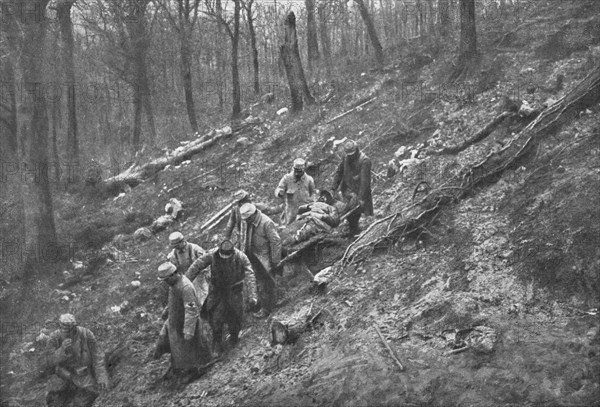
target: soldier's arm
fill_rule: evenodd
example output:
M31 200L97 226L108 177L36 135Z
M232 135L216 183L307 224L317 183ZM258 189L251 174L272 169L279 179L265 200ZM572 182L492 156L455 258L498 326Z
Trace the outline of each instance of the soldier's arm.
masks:
M342 159L335 172L332 184L332 191L336 191L340 185L343 177L344 165L344 160Z
M205 254L205 252L199 245L195 245L194 244L192 254L193 255L193 259L194 261L196 260Z
M336 208L332 206L328 206L325 211L322 218L320 218L330 226L335 227L339 225L339 216L338 212Z
M167 260L173 264L177 266L178 264L178 262L175 254L175 250L172 250L167 256Z
M185 274L188 279L192 282L212 261L212 254L213 253L209 252L204 254L192 263Z
M53 331L49 336L49 338L46 344L46 347L40 359L40 369L43 370L56 366L60 361L61 357L60 344L60 331Z
M183 330L184 338L188 340L194 336L197 320L199 316L200 308L198 300L195 289L192 285L185 285L183 288L184 314L184 326Z
M270 223L266 225L266 232L270 247L270 259L273 266L277 265L281 259L281 250L282 246L281 243L281 239L277 231L276 227L274 223Z
M274 193L276 197L283 197L285 193L287 190L287 174L281 178L277 188L275 189L275 193Z
M359 199L364 201L371 187L371 160L368 158L366 158L361 165L360 180L359 195L358 193Z
M89 330L86 329L85 335L87 343L92 359L93 367L95 376L99 384L103 384L108 386L108 376L105 365L104 360L104 354L100 348L93 333Z
M315 183L313 178L311 177L310 176L308 188L310 198L311 197L315 194L316 187L315 189Z
M229 240L230 239L236 224L235 213L235 208L232 208L229 217L225 230L225 239Z
M250 298L256 300L257 298L256 278L250 262L247 256L242 252L238 251L244 271L244 284L247 285Z

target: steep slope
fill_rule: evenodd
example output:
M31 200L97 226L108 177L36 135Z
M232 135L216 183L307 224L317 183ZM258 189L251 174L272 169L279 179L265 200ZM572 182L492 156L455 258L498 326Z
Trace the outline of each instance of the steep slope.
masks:
M482 53L480 74L468 84L437 85L451 56L441 53L435 62L414 71L424 82L423 86L406 85L407 72L415 67L406 59L382 72L349 77L337 99L295 118L278 117L269 109L252 112L262 120L244 134L249 143L220 144L187 164L168 169L118 199L104 203L86 202L87 208L73 209L75 197L65 197L60 210L63 232L80 224L129 224L127 234L160 214L167 199L174 195L184 201L187 215L182 222L145 242L121 241L105 244L117 231L112 227L101 228L107 236L93 241L96 227L78 230L99 249L85 254L89 277L67 293L48 290L44 281L32 287L30 294L40 299L34 308L24 295L19 316L33 322L23 337L11 336L2 353L2 392L5 405L35 405L43 400L44 383L31 377L37 351L33 339L43 322L68 309L76 313L82 324L95 330L106 350L125 342L128 350L112 373L113 389L96 403L103 406L266 405L596 405L600 399L600 322L597 314L600 264L600 189L598 105L582 113L553 136L540 142L517 166L506 171L498 181L478 188L469 197L441 212L430 228L341 271L324 293L311 289L310 276L300 267L290 268L281 280L284 293L274 318L284 319L316 309L323 310L314 328L292 345L271 347L267 340L268 322L251 319L239 345L200 379L184 387L158 380L168 367L167 357L155 362L146 359L159 330L164 292L156 281L154 272L166 253L168 231L178 229L207 248L218 242L218 236L202 236L198 226L226 203L232 190L242 186L268 202L275 184L293 158L302 154L317 164L317 187L327 187L337 159L325 142L331 137L353 136L372 159L376 217L381 218L411 204L415 187L423 180L436 187L467 164L479 160L525 125L520 119L502 124L488 138L453 156L435 156L391 179L386 178L387 164L398 147L429 143L424 152L468 138L504 108L505 96L540 106L549 98L558 98L600 63L598 3L564 1L531 8L523 26L486 36L482 29L482 50L501 40L501 48ZM314 271L342 256L344 247L323 247L305 264ZM406 369L400 372L372 326L376 324ZM375 96L366 107L328 125L327 120ZM565 75L563 90L554 87L558 73ZM104 259L109 251L112 257L92 268L94 258ZM128 284L137 275L142 284L138 289ZM72 296L68 303L59 302L64 295ZM188 183L183 181L213 171ZM181 184L171 195L165 191ZM225 161L224 171L214 170ZM207 185L225 188L203 189Z

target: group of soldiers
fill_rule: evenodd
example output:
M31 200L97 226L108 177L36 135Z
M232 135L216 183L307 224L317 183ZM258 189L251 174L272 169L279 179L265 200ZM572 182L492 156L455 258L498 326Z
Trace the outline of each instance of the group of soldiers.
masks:
M256 318L265 318L274 310L276 303L276 275L281 275L282 243L279 231L295 222L295 233L286 241L293 244L307 239L320 232L328 232L339 225L342 212L348 222L349 234L354 235L359 232L359 220L362 214L373 215L371 188L371 161L351 139L344 143L345 154L334 175L332 187L340 200L327 190L316 191L314 179L305 172L307 163L301 158L294 160L292 171L284 175L275 190L276 197L283 199L285 204L280 227L264 212L269 212L267 206L252 202L250 194L242 190L236 192L223 240L218 247L205 251L198 245L187 241L181 232L170 233L169 240L172 249L167 256L168 261L158 266L158 278L169 286L168 303L162 315L164 322L151 357L158 359L165 353L170 353L171 366L169 370L178 377L193 380L203 373L203 369L225 351L224 329L226 325L230 346L237 344L245 319L245 310L258 311L253 314ZM109 385L102 355L91 331L76 325L74 316L65 313L59 320L61 329L52 333L45 364L54 367L59 386L48 392L48 406L66 406L69 399L77 406L91 406L101 390ZM209 341L208 325L213 335Z

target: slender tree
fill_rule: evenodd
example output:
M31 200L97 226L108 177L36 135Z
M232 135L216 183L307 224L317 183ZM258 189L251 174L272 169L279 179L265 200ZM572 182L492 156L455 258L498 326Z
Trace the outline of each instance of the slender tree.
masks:
M199 129L196 114L193 92L192 63L192 47L191 40L193 33L194 27L198 18L198 13L199 5L201 0L176 0L177 13L177 17L174 17L168 0L156 0L158 4L165 12L169 21L176 32L179 40L180 56L180 68L185 98L187 113L192 132L196 133Z
M253 81L254 93L259 96L260 92L260 88L259 65L259 55L257 45L256 30L255 32L254 22L256 18L253 14L253 10L254 0L248 0L244 2L244 3L250 39L250 43L252 51L253 77Z
M332 75L331 74L331 66L332 62L331 57L331 45L328 20L329 20L328 9L328 4L326 0L319 0L318 9L319 31L320 35L321 45L322 52L326 67L328 76Z
M30 244L25 272L29 276L34 274L36 270L36 262L42 260L38 254L46 252L53 245L57 245L48 164L48 140L49 126L46 101L44 93L40 91L43 80L43 69L44 45L48 22L44 15L49 0L34 0L27 3L35 12L28 14L23 14L20 20L23 32L19 63L22 82L28 97L18 99L18 117L23 124L21 131L29 146L27 161L29 179L27 185L31 190L32 199L31 204L32 223L31 234L27 240Z
M384 58L383 49L380 42L372 19L370 15L367 7L363 0L354 0L358 7L362 18L365 25L373 47L374 49L376 62L378 67L382 67L384 63Z
M471 60L476 55L477 51L476 29L475 18L475 4L474 0L460 0L460 38L458 62L458 66L463 66Z
M232 120L237 120L241 115L241 95L239 75L239 49L240 27L241 6L242 0L233 0L234 4L234 8L232 21L228 22L223 14L221 0L215 0L214 4L209 0L206 3L210 13L225 30L229 36L231 41L231 62L232 84Z
M309 70L311 70L314 64L319 58L319 49L318 42L317 27L315 15L315 0L305 0L305 5L307 13L307 45L308 61L307 61Z
M75 0L60 0L56 5L58 19L60 27L60 33L62 54L63 70L65 76L67 112L67 125L66 152L70 162L79 163L79 147L77 117L76 85L74 59L74 47L73 26L71 16L71 11Z

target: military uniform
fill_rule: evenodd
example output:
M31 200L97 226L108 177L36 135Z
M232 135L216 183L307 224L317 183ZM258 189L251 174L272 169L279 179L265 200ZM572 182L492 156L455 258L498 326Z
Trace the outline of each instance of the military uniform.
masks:
M99 382L108 385L108 378L104 363L104 356L97 343L94 334L88 329L77 326L68 337L62 332L58 330L50 334L45 355L44 367L54 366L55 374L48 383L47 406L56 407L66 406L70 402L72 406L85 407L91 407L99 394ZM72 340L70 350L66 355L61 347L67 338Z
M193 281L210 265L211 265L209 294L203 309L208 313L213 335L213 341L217 349L221 347L224 324L227 324L233 343L237 342L244 320L244 304L246 299L256 301L256 279L249 260L244 253L235 248L229 243L233 252L229 258L223 258L219 253L219 249L215 249L196 260L188 270L187 277Z
M162 353L170 353L172 366L175 372L183 372L207 363L211 357L211 352L207 337L206 324L200 319L200 304L193 284L187 277L182 276L169 290L168 309L168 317L161 330L157 343L154 357L158 358Z

